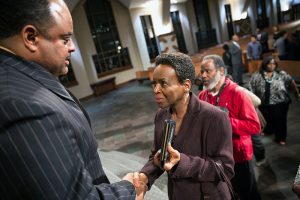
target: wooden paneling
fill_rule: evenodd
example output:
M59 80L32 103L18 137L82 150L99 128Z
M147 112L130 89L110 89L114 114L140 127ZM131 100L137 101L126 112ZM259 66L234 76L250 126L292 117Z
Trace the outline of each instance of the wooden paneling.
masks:
M106 93L112 90L116 89L115 78L116 77L113 77L108 79L92 84L91 83L91 87L93 91L95 96L98 96L102 94Z

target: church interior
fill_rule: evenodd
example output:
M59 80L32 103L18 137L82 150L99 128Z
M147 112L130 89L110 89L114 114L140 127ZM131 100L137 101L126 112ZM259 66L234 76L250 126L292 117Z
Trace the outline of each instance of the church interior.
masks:
M155 57L161 53L178 51L190 55L194 63L196 76L200 76L200 64L203 57L210 54L223 55L223 44L230 42L233 35L237 34L240 38L240 45L243 52L243 62L244 66L243 83L247 83L252 74L258 70L260 62L256 63L250 61L247 56L247 45L252 34L256 34L258 28L268 34L268 43L269 51L263 56L278 55L273 46L274 27L288 32L291 39L300 32L300 0L294 0L178 0L65 0L71 10L74 26L74 35L72 39L76 47L76 51L71 55L71 64L67 75L60 77L61 83L66 87L79 99L90 115L92 122L92 127L99 145L99 154L109 178L112 182L117 181L128 172L139 170L147 160L153 140L154 117L158 108L155 103L151 86ZM291 190L300 161L297 152L300 152L300 138L299 134L300 126L300 102L293 98L288 115L288 134L286 146L280 146L273 142L272 136L266 135L260 136L265 146L267 162L261 166L255 166L255 158L253 162L258 188L262 198L266 200L292 200L298 198ZM280 67L292 76L300 89L300 53L295 60L288 60L280 61ZM167 199L167 178L164 174L146 195L146 199ZM193 85L193 92L197 95L199 91L198 85Z

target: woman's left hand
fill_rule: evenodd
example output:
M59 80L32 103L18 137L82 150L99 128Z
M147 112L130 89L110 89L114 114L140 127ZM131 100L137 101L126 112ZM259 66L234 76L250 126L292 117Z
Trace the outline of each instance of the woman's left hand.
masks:
M180 154L176 149L172 148L171 144L169 142L167 149L168 147L169 157L169 158L167 162L165 163L164 168L166 171L170 171L173 167L179 163L180 159Z

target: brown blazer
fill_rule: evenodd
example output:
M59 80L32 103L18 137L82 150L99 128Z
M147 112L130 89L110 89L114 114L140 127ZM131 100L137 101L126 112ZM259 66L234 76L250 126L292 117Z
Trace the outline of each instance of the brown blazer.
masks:
M231 126L228 117L226 113L207 103L199 100L194 94L190 93L190 102L177 137L173 140L172 145L175 149L179 151L181 155L181 160L173 172L168 174L168 194L170 200L176 199L183 200L187 199L192 200L207 199L211 199L215 200L220 199L230 199L231 197L227 186L220 176L219 170L215 166L214 161L221 163L228 177L232 178L234 171L233 169L234 163L232 152L232 141ZM153 163L153 156L161 147L163 127L165 119L170 119L171 115L169 109L160 109L156 115L155 120L155 135L153 148L149 160L140 171L148 175L149 183L150 187L154 182L163 172L160 168L156 167Z

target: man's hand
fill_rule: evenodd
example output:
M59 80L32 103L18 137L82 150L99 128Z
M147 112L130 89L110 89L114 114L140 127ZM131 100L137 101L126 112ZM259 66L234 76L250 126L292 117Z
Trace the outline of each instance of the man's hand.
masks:
M132 183L133 185L133 173L127 173L122 179L122 180L126 180Z
M136 200L143 200L145 194L148 189L147 185L148 181L148 179L146 175L142 173L135 172L133 173L129 173L124 176L123 179L124 180L130 181L134 186L136 191Z
M147 185L148 181L148 177L143 173L134 172L133 177L133 183L136 189L136 200L143 200L144 198L145 193L148 191L148 187Z
M146 185L148 184L148 177L143 173L134 172L133 175L134 184L136 180L137 181L138 181L136 184L139 185L137 184L142 183Z

